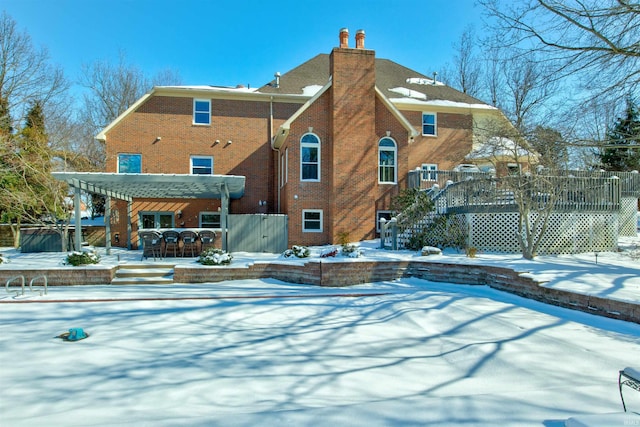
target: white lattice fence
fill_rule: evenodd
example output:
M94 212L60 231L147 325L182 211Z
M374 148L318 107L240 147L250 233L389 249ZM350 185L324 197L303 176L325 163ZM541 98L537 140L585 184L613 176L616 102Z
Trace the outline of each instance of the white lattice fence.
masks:
M620 209L620 225L619 232L621 236L637 236L637 218L638 198L621 198Z
M552 213L549 219L549 225L538 250L538 255L563 254L568 254L601 251L612 251L616 249L618 228L618 213ZM488 251L515 253L519 253L520 249L516 236L518 220L518 213L482 213L464 214L469 228L469 246Z

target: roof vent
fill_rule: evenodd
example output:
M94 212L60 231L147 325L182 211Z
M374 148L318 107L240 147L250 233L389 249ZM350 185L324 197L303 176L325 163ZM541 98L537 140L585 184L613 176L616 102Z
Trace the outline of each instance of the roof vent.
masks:
M279 88L280 84L280 79L281 75L280 72L276 72L274 75L275 79L275 88Z

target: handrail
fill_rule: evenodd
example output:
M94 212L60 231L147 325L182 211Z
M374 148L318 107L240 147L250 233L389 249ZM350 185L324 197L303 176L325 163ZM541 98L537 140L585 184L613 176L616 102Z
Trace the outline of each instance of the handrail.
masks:
M34 292L32 286L35 281L39 279L44 279L44 295L47 295L48 291L48 281L47 276L43 275L39 275L31 279L29 283L29 288L32 293ZM42 291L37 291L41 294L39 295L42 296L43 295Z
M14 276L8 279L5 286L7 293L11 293L11 291L9 291L9 284L14 281L20 278L21 282L22 295L24 295L25 291L25 277L21 275L17 275L19 276ZM16 296L19 294L16 290Z

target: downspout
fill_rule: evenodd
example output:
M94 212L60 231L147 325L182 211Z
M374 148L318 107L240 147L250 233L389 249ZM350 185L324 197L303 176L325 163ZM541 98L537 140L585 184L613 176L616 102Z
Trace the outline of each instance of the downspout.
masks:
M269 138L272 143L271 144L272 149L277 152L277 168L275 180L275 184L277 189L277 213L281 213L281 187L280 182L282 171L281 156L280 149L274 147L273 141L274 139L274 132L273 109L273 96L270 97L269 132Z

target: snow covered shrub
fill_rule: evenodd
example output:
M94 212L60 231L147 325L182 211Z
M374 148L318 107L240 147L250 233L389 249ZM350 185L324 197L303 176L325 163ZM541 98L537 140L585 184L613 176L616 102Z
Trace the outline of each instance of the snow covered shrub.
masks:
M342 245L342 255L348 257L356 258L361 256L362 255L362 251L361 250L357 245L349 243L347 243Z
M333 257L337 256L338 252L338 249L332 247L324 250L323 250L320 256L323 258Z
M203 265L227 265L231 263L232 259L232 255L217 248L210 248L203 251L198 258L198 262Z
M291 249L287 249L283 254L284 257L287 258L294 256L298 258L305 258L310 256L310 251L306 246L302 246L294 245Z
M99 263L101 257L94 251L86 251L78 252L80 251L75 251L68 254L65 263L67 265L78 266L82 265L95 264Z

